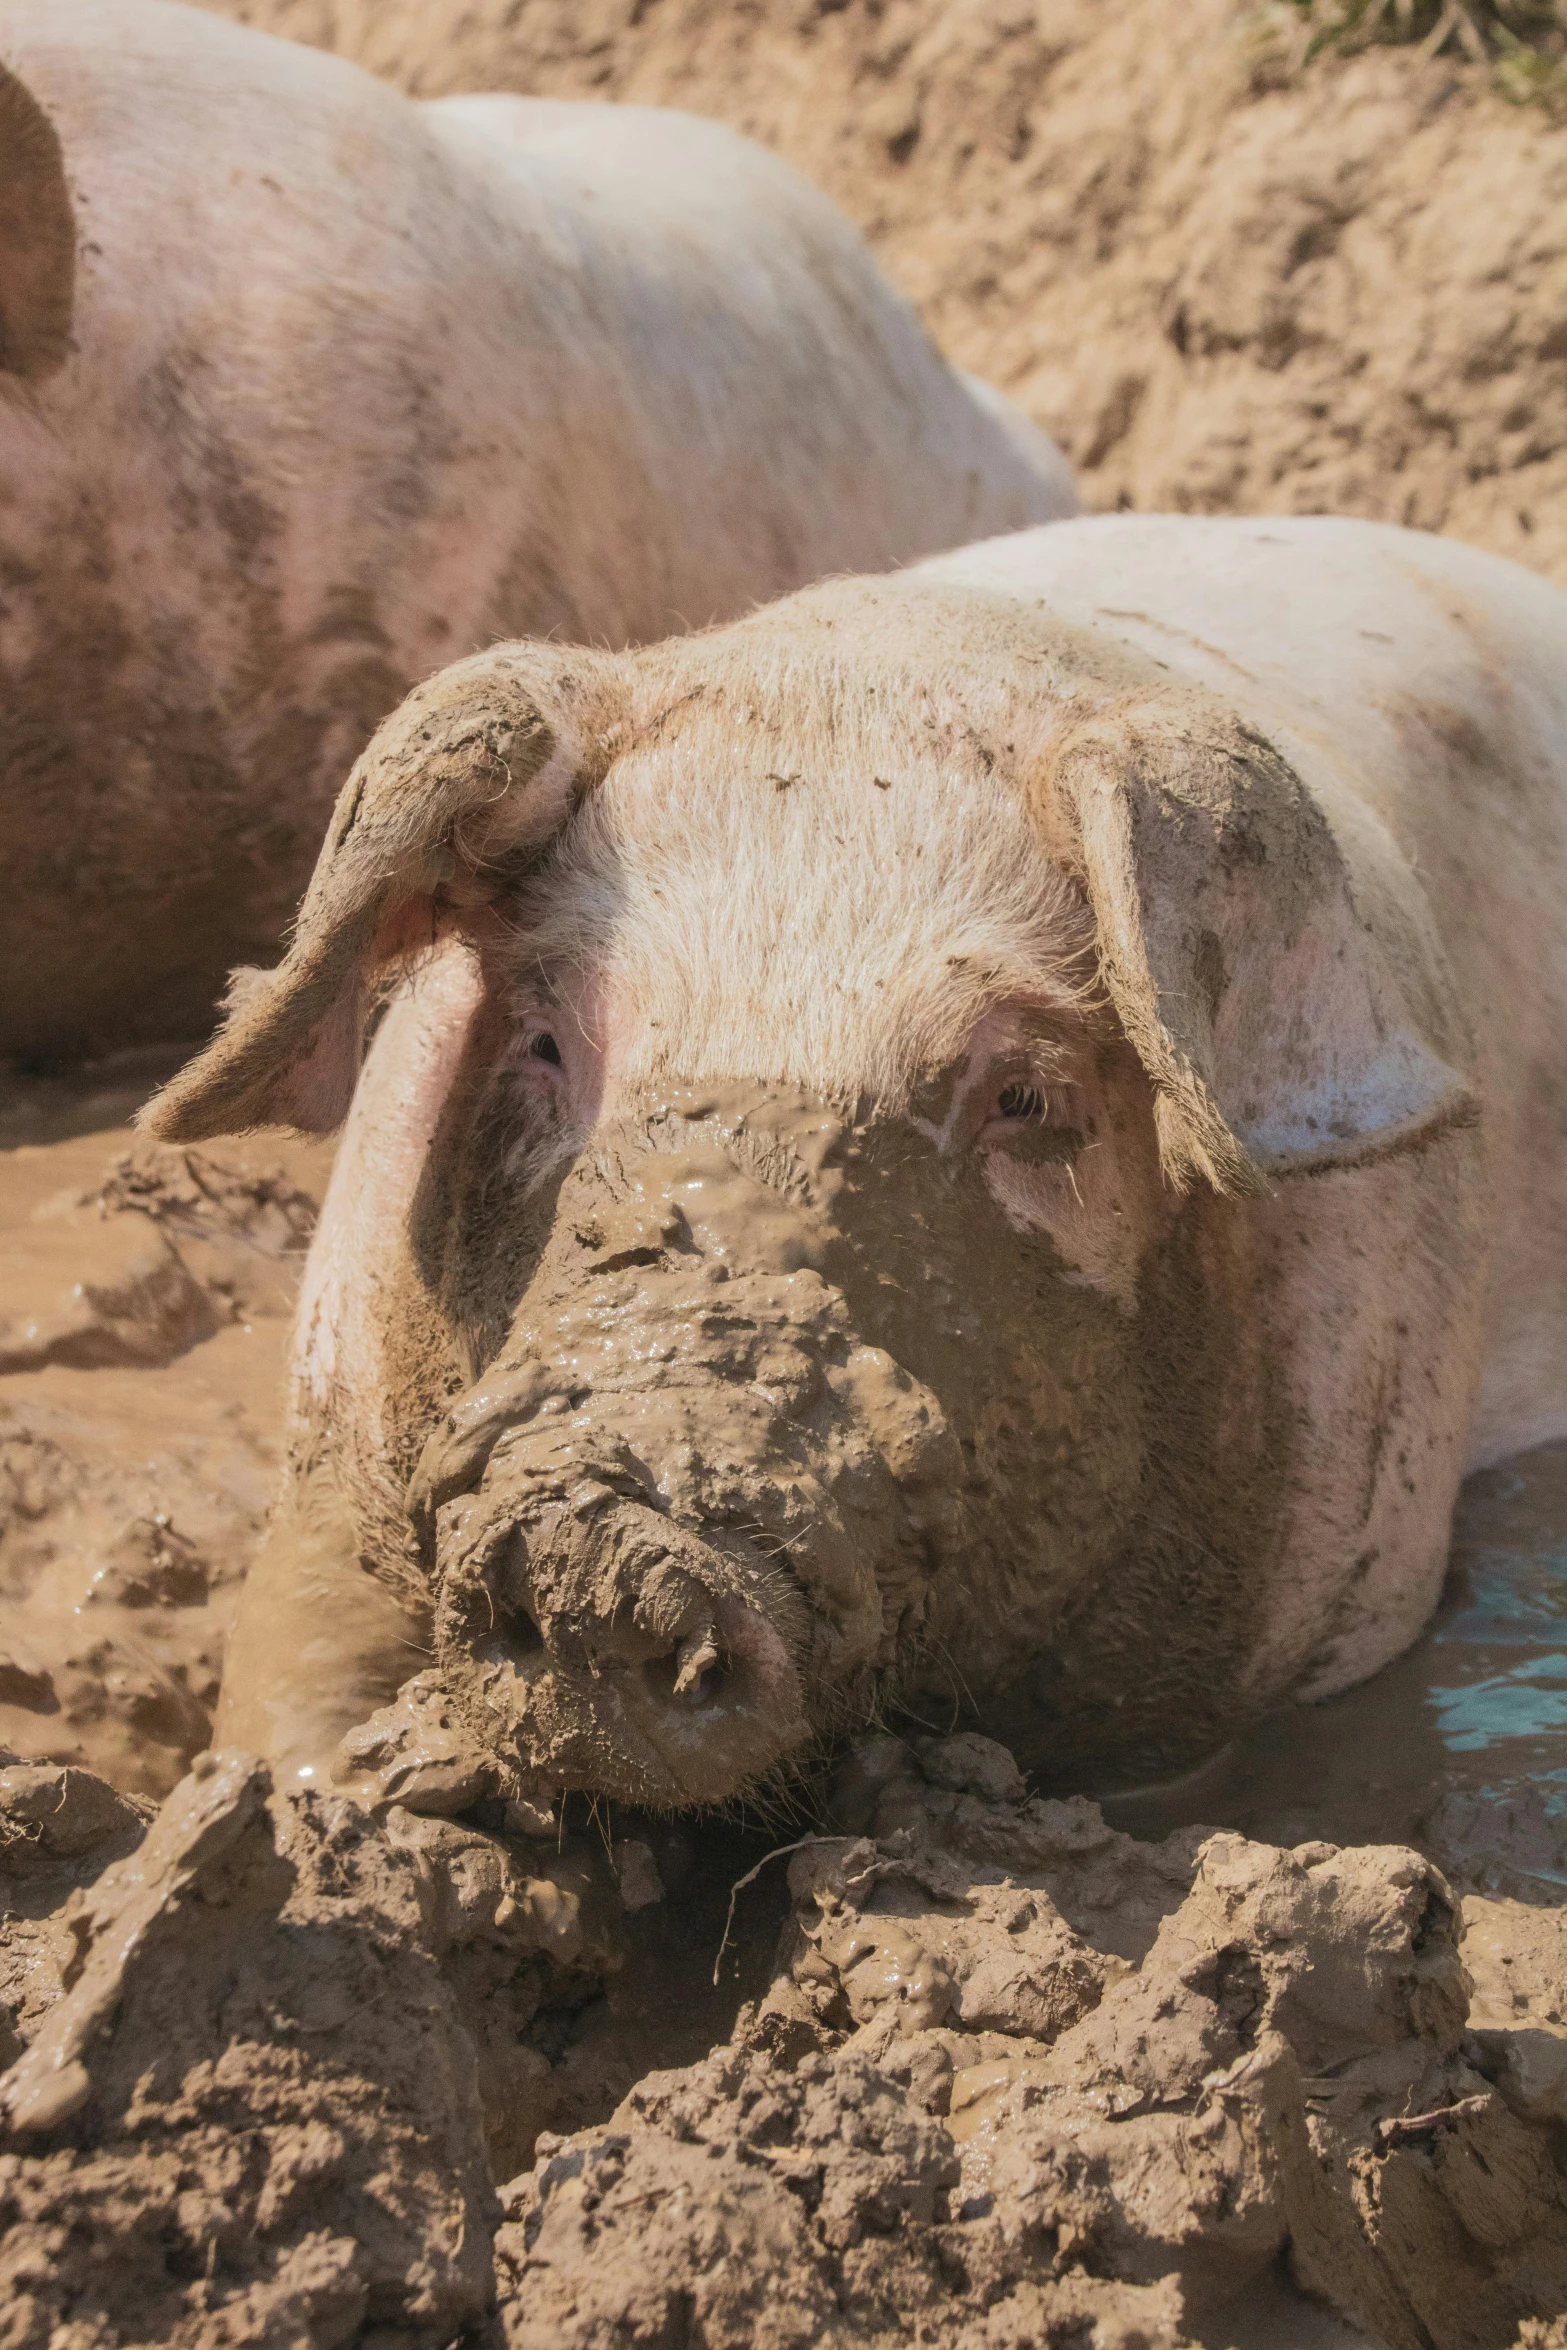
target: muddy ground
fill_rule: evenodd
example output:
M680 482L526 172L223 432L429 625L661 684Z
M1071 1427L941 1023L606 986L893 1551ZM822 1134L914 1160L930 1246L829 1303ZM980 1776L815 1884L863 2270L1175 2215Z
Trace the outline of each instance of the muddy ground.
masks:
M531 1839L480 1811L455 1820L277 1791L255 1757L204 1753L227 1619L280 1449L278 1386L290 1298L329 1154L319 1146L181 1152L135 1144L120 1120L152 1074L138 1061L85 1079L13 1086L0 1151L0 1445L6 1638L0 1768L0 2339L6 2350L93 2350L136 2344L776 2346L832 2342L1082 2346L1507 2346L1567 2308L1567 1832L1554 1734L1567 1701L1566 1449L1491 1472L1467 1489L1448 1600L1426 1640L1364 1691L1266 1724L1186 1784L1094 1804L1032 1799L1002 1748L914 1731L864 1740L796 1821L670 1823L578 1810Z
M151 1054L72 1078L8 1082L0 1118L0 2350L120 2350L138 2344L709 2350L906 2342L1016 2350L1567 2349L1567 1447L1486 1472L1463 1496L1448 1595L1425 1638L1364 1690L1263 1724L1185 1783L1095 1805L1032 1799L1004 1753L978 1739L879 1735L845 1760L809 1817L675 1823L576 1809L548 1835L276 1791L255 1757L204 1753L225 1635L277 1467L286 1318L329 1151L271 1142L205 1154L134 1149L127 1118L167 1067ZM1567 128L1500 102L1483 67L1391 48L1295 71L1288 8L1239 0L964 0L221 0L227 13L339 49L421 94L483 86L673 102L724 116L779 147L848 206L954 356L1010 390L1065 443L1094 506L1361 512L1448 530L1567 580Z

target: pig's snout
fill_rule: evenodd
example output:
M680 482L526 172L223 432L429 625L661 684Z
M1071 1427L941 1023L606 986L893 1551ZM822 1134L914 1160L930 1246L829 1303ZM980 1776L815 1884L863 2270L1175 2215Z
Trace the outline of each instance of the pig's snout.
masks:
M438 1669L480 1743L516 1773L533 1799L576 1787L650 1805L722 1802L773 1773L820 1729L864 1714L919 1638L933 1572L958 1530L963 1456L934 1396L856 1330L843 1293L820 1270L826 1224L754 1172L705 1147L618 1162L614 1193L596 1165L578 1167L557 1211L555 1234L509 1344L431 1438L408 1500L434 1570Z
M485 1513L466 1538L454 1525L442 1579L436 1633L448 1685L489 1746L512 1757L532 1792L579 1786L646 1803L712 1803L772 1771L806 1736L800 1677L767 1592L767 1569L713 1549L645 1503L591 1483L587 1491L516 1515Z

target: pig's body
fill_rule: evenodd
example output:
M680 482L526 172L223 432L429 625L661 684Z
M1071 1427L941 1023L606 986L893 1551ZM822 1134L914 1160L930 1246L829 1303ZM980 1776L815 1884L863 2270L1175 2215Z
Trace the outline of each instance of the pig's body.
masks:
M442 1710L526 1794L577 1784L649 1801L710 1800L765 1776L889 1695L990 1729L1057 1785L1142 1776L1188 1762L1266 1706L1363 1678L1413 1637L1436 1596L1463 1467L1567 1429L1561 1114L1567 982L1567 600L1535 577L1447 542L1362 523L1120 518L975 547L892 580L835 583L706 637L591 662L511 647L423 688L360 763L281 974L251 983L227 1033L166 1097L153 1123L190 1137L270 1117L329 1124L354 1088L364 992L425 939L371 1046L311 1266L300 1330L293 1476L235 1641L220 1732L315 1765L432 1644L439 1678L401 1728L351 1744L351 1759L454 1799L423 1734Z
M947 367L843 217L778 162L721 126L652 110L485 98L416 105L342 61L153 0L0 0L0 366L0 780L10 895L0 938L0 1055L72 1051L199 1031L231 961L277 950L344 767L413 680L470 649L518 633L624 645L725 616L831 570L876 567L1073 509L1070 481L1048 441L994 412Z

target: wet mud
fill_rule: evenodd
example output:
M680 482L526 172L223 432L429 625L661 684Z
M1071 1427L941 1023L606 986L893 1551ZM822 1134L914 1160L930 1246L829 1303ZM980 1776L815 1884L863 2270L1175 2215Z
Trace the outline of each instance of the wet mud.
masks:
M17 2057L0 2079L0 2295L20 2350L151 2342L553 2345L904 2343L1179 2350L1380 2342L1399 2350L1523 2341L1567 2304L1567 2205L1560 2188L1563 1912L1457 1898L1433 1863L1406 1847L1274 1846L1191 1828L1150 1846L1113 1831L1090 1801L1030 1799L1005 1751L973 1735L910 1745L885 1735L862 1743L837 1779L834 1821L771 1864L784 1930L745 1999L722 1951L719 1997L685 2020L688 2052L672 2064L668 2015L700 1980L691 1922L712 1928L712 1872L687 1909L670 1844L528 1838L274 1786L254 1756L204 1755L149 1825L88 1774L17 1765L0 1774L9 1952L30 1935L31 1967L14 1969Z
M1527 2011L1471 2032L1462 1914L1434 1866L1403 1848L1274 1847L1186 1830L1151 1848L1115 1834L1088 1801L1032 1802L1008 1784L1003 1750L968 1737L865 1756L886 1771L867 1836L816 1840L791 1863L792 1909L772 1990L703 2065L642 2081L605 2128L546 2142L534 2172L501 2192L507 2219L496 2244L510 2343L642 2339L1168 2344L1246 2341L1511 2342L1521 2320L1560 2308L1567 2289L1567 2224L1550 2137L1507 2069Z
M0 1770L0 2333L7 2350L208 2343L785 2346L821 2342L1304 2350L1369 2342L1412 2350L1556 2350L1567 2297L1567 1835L1567 1448L1550 1448L1470 1481L1441 1612L1415 1648L1358 1692L1269 1720L1186 1782L1094 1803L1035 1799L1001 1747L912 1727L864 1739L793 1817L667 1820L574 1799L561 1816L506 1803L448 1716L437 1784L425 1705L417 1770L387 1752L352 1792L282 1790L253 1755L205 1752L226 1629L281 1455L281 1370L292 1290L329 1155L318 1146L148 1151L122 1131L142 1070L71 1089L37 1080L0 1110L0 1442L5 1651Z
M163 1797L208 1743L226 1633L281 1463L280 1376L299 1271L331 1154L316 1145L277 1146L216 1160L140 1144L125 1126L72 1135L80 1101L124 1115L146 1088L138 1068L127 1085L78 1088L76 1103L45 1082L17 1090L0 1115L0 1137L20 1137L0 1154L0 1743L24 1758L84 1765L128 1791Z

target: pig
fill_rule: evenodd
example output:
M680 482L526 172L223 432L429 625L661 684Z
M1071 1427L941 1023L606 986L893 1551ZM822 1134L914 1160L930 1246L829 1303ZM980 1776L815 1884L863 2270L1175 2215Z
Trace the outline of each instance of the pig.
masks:
M458 655L521 634L624 645L738 613L831 571L876 569L1075 509L1069 473L1045 435L947 366L845 218L781 163L723 126L660 110L483 96L416 104L343 61L158 0L0 0L0 780L11 906L0 936L0 1058L49 1059L206 1033L227 966L276 954L344 771L412 683Z
M300 1306L287 1485L240 1609L217 1730L299 1772L375 1775L378 1753L453 1801L453 1754L482 1746L492 1791L543 1810L564 1787L651 1806L707 1805L800 1779L846 1727L891 1717L1000 1738L1047 1789L1141 1785L1189 1767L1267 1709L1344 1690L1410 1642L1440 1591L1455 1493L1466 1469L1567 1431L1567 598L1535 575L1463 546L1376 523L1123 516L1061 522L876 578L821 584L732 625L641 651L499 645L418 687L352 770L282 966L240 977L227 1026L146 1113L152 1132L179 1141L270 1123L344 1132Z

